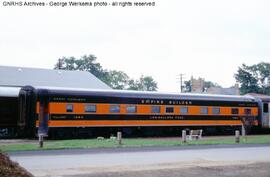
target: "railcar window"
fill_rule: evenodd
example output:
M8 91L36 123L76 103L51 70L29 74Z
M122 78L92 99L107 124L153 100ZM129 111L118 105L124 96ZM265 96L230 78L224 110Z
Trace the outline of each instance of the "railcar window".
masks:
M208 107L201 107L200 112L202 114L208 114Z
M85 105L85 112L96 112L96 105Z
M239 112L238 108L232 108L231 110L231 114L238 114Z
M264 103L263 106L263 111L264 113L268 113L269 112L268 103Z
M185 114L189 113L188 112L188 107L180 107L180 113Z
M126 112L129 113L135 113L137 110L135 105L128 105L126 108Z
M218 107L213 107L212 110L212 114L220 114L220 108Z
M244 110L244 114L249 115L251 115L251 109L247 108L245 109Z
M166 113L173 113L174 111L174 107L166 107Z
M160 106L152 106L151 110L153 114L154 113L160 113Z
M73 104L67 104L66 107L66 112L73 112Z
M120 105L110 105L110 112L115 113L119 113L120 111Z

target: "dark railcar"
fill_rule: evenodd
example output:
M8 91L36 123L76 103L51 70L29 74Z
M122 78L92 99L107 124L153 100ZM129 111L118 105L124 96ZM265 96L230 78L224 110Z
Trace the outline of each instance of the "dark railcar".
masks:
M0 138L8 138L15 137L17 136L18 120L19 115L18 112L18 95L20 88L12 87L0 87Z

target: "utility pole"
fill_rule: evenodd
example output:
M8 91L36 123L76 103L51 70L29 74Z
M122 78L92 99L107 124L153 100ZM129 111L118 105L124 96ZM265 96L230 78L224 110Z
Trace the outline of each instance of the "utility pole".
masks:
M184 74L180 73L178 76L180 77L176 79L179 79L181 81L179 82L180 84L180 93L182 93L183 89L183 78Z

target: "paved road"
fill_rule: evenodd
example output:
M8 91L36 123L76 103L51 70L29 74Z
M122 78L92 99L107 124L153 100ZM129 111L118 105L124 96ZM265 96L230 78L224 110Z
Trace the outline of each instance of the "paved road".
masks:
M270 146L209 146L199 146L195 148L148 148L143 148L139 150L135 148L128 149L106 150L102 149L90 150L76 150L54 151L33 152L17 153L10 153L11 159L17 162L36 176L65 175L88 174L100 172L106 172L126 170L154 169L180 167L190 167L198 165L224 165L241 164L257 162L270 162Z

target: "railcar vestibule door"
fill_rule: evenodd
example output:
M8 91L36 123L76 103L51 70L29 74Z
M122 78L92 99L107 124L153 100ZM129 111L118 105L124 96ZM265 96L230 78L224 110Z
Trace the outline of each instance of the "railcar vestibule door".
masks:
M263 106L262 117L262 126L265 128L270 128L270 110L269 112L270 108L270 103L268 102L263 102Z
M39 114L38 118L39 122L38 129L38 134L41 135L47 136L48 134L48 126L49 116L48 105L48 101L47 99L43 97L44 98L40 99L39 110Z
M34 125L34 121L33 121L35 113L34 111L35 109L35 95L34 91L32 87L24 87L26 88L22 88L19 93L19 102L18 100L19 106L19 116L17 124L19 129L18 131L19 135L19 136L28 137L33 137Z

